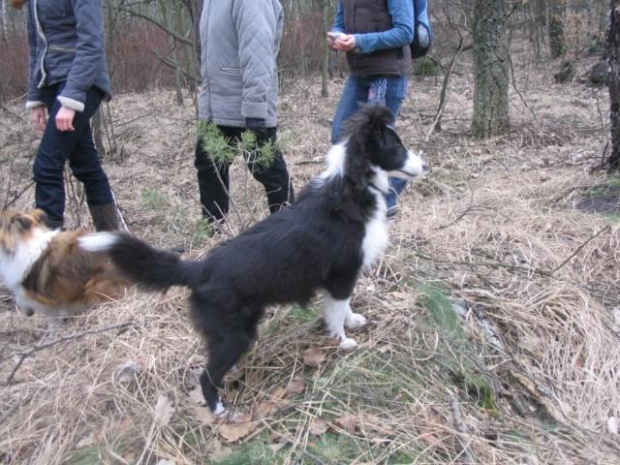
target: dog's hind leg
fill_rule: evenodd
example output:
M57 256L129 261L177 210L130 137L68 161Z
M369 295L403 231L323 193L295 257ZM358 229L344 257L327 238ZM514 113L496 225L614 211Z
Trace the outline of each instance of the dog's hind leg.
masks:
M347 316L351 313L350 306L350 297L340 300L334 299L328 291L324 298L324 304L325 320L330 336L340 341L340 348L346 350L354 349L358 344L352 339L347 337L345 333L344 327Z
M208 335L208 341L209 359L206 367L200 378L203 395L209 407L215 414L220 415L224 414L225 410L219 396L218 390L221 386L223 379L226 374L248 349L252 339L252 335L244 328L239 328L234 330L227 329L226 331L217 335L213 334Z

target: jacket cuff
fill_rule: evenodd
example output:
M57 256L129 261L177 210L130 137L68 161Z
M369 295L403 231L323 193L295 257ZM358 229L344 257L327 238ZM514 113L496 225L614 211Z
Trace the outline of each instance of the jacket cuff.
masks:
M58 96L57 98L60 103L65 107L72 109L78 112L83 112L85 108L85 104L81 102L67 97L62 96Z
M268 114L268 104L265 102L259 103L247 102L243 102L241 112L242 110L242 115L246 118L251 118L266 119Z
M41 106L45 106L45 103L42 101L27 101L26 104L26 109L31 109L36 108Z

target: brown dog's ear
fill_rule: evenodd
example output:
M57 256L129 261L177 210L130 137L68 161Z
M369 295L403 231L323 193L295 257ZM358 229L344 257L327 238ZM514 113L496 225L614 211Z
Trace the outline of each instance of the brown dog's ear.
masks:
M32 219L27 216L26 216L19 214L14 217L14 221L18 226L20 231L25 231L29 230L32 226L33 222Z
M47 220L47 216L45 212L43 210L39 209L35 209L28 213L34 218L37 223L42 224Z

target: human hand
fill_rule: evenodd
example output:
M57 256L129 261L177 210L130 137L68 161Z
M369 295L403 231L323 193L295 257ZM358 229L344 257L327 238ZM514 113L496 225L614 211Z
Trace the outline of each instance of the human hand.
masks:
M267 139L267 132L266 123L264 119L260 118L246 118L246 127L248 130L253 132L258 140Z
M47 123L47 117L46 110L45 106L37 106L39 107L32 108L30 116L31 118L31 122L35 130L39 132L43 132Z
M337 38L335 42L335 46L336 50L342 51L344 52L348 52L352 50L356 47L356 42L354 34L344 34Z
M73 121L75 114L75 110L62 106L56 115L55 121L57 129L62 132L67 131L74 131Z
M340 32L335 31L331 31L327 33L327 37L328 45L334 50L338 50L336 46L336 42L338 38L339 38L345 35L344 34Z

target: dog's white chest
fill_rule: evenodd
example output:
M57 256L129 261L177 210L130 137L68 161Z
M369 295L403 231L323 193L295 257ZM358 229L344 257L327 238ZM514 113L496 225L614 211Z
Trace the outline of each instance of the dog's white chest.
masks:
M377 204L377 208L372 217L366 225L366 230L362 245L363 257L363 263L366 267L372 265L379 257L383 253L389 242L387 214L387 207L385 199L382 194L376 193Z
M6 287L15 292L29 271L32 265L41 255L48 246L53 237L59 232L57 231L47 231L35 230L31 238L26 242L20 243L12 255L0 253L0 278Z

